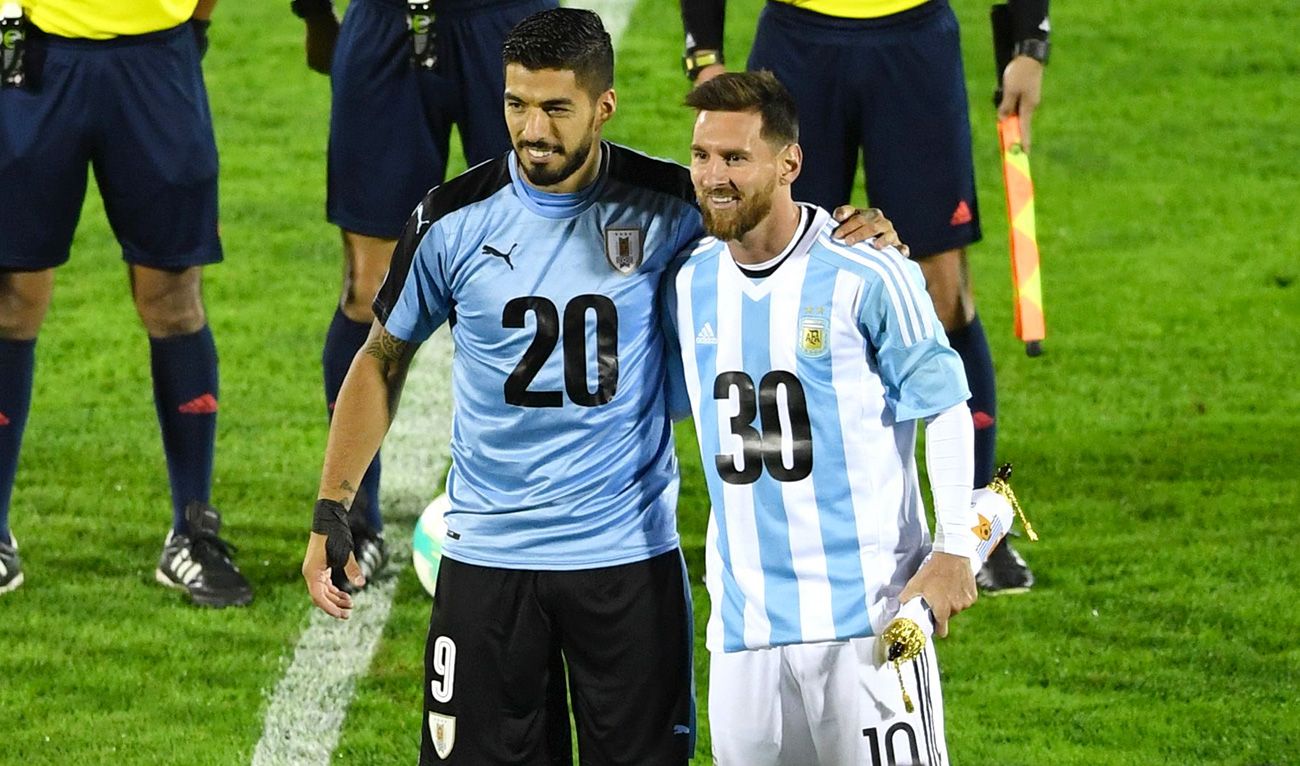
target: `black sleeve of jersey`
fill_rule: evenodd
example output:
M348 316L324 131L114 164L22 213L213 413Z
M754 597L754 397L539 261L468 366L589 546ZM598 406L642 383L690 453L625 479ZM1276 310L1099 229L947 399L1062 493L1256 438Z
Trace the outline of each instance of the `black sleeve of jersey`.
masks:
M483 164L429 191L408 219L396 244L385 279L372 304L374 314L382 325L386 322L402 291L418 246L432 224L450 213L486 198L510 183L509 169L510 155Z
M700 49L722 51L723 47L726 0L680 0L681 15L686 38L686 48L688 52Z
M1012 29L1013 43L1031 39L1046 40L1050 37L1047 25L1049 0L1008 0Z

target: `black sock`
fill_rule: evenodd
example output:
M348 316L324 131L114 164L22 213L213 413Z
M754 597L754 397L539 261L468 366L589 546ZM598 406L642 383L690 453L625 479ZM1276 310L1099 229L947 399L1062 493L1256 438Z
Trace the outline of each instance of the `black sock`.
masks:
M363 346L371 329L369 324L351 320L338 308L329 327L322 355L324 387L328 411L332 418L335 402L354 356ZM378 452L363 477L360 489L365 493L367 499L366 512L367 522L375 531L382 530L382 517L380 512L379 491L381 468L381 460Z
M972 397L968 400L975 427L975 458L974 487L979 488L988 484L994 474L996 455L996 416L997 404L995 374L990 351L980 319L977 315L968 326L948 334L950 345L961 355Z
M30 406L34 365L35 340L14 340L0 339L0 542L11 543L8 521L10 501L16 474L22 437Z
M180 535L188 532L183 510L190 501L209 502L210 496L218 399L218 361L216 349L210 329L205 326L195 333L164 338L150 338L154 396L168 470L173 504L173 529Z

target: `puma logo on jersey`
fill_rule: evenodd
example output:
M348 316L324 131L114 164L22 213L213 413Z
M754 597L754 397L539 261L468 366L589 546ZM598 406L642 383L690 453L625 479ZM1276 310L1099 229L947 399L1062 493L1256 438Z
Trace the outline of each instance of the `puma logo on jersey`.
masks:
M518 243L514 243L508 252L502 252L489 245L484 245L481 253L495 257L500 258L513 270L513 265L510 256L514 251Z

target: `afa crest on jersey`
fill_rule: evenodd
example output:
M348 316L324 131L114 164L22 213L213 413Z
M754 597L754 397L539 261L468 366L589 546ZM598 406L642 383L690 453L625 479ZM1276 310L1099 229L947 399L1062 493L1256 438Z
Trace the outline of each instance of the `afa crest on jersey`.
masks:
M825 355L829 349L828 337L829 323L824 317L805 316L800 319L798 339L798 351L801 356L815 358Z
M634 227L615 227L605 229L606 256L608 261L613 268L621 274L628 275L634 272L641 266L643 259L642 232L640 228Z

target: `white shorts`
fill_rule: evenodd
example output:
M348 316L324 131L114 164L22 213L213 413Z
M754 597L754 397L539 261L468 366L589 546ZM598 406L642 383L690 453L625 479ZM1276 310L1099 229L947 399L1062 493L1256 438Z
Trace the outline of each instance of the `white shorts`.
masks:
M902 665L902 676L915 711L907 714L894 665L885 661L878 639L871 637L846 642L806 644L731 653L712 652L710 670L709 717L715 766L941 766L948 763L943 724L943 707L937 663L931 642L920 657Z

